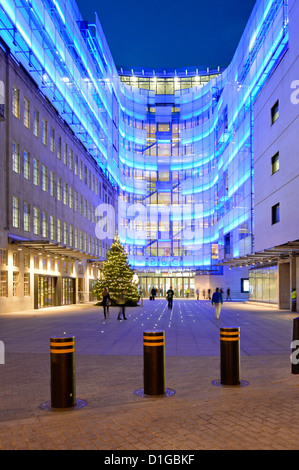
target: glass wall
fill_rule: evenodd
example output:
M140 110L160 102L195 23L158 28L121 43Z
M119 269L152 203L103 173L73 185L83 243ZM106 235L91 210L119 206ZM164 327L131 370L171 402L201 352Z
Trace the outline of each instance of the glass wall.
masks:
M271 303L278 303L278 266L270 266L269 267L265 267L253 269L249 270L249 300L254 301L264 302Z
M149 273L143 276L139 274L139 282L142 289L142 293L143 297L150 297L152 288L155 287L157 293L157 297L166 297L167 290L172 287L174 294L176 298L193 298L194 296L195 277L194 273L186 272L180 272L171 274L166 273L163 275L157 276L157 275Z

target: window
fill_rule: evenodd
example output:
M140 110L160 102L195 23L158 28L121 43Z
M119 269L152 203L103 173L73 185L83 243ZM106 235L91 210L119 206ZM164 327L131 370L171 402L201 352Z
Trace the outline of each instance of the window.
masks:
M279 101L277 100L275 104L272 106L271 111L271 125L273 125L278 118L279 116Z
M34 185L39 186L40 181L39 180L40 177L39 172L39 160L35 158L33 158L33 181Z
M7 250L5 249L0 249L0 265L7 265Z
M47 141L48 137L47 132L47 121L46 119L42 119L42 141L44 145L47 145Z
M50 127L50 149L54 154L55 148L55 132L54 128Z
M58 177L57 180L57 198L60 202L62 199L62 182L60 177Z
M78 156L79 155L75 154L75 164L74 169L75 175L78 175Z
M40 212L38 208L34 206L33 209L33 232L35 235L39 235L40 231Z
M7 297L8 293L8 272L6 271L1 271L0 274L0 297Z
M33 134L37 137L39 137L39 114L38 110L34 108L33 113Z
M271 176L279 170L279 152L277 152L271 159Z
M26 128L30 129L30 101L26 98L24 96L24 124Z
M66 142L64 145L64 158L63 158L65 166L66 165L68 165L68 145Z
M20 228L20 203L19 198L18 198L15 196L13 196L12 201L12 224L14 228Z
M50 170L50 195L54 197L55 195L55 174L54 172Z
M63 224L63 243L66 245L68 245L68 225L65 221Z
M73 209L73 188L71 187L69 187L69 205L70 209Z
M12 168L14 172L19 173L20 173L20 161L19 148L19 144L13 141L12 146Z
M43 211L42 211L41 215L42 229L42 237L47 238L48 236L48 222L47 213Z
M62 145L61 138L59 135L57 138L57 156L60 160L61 159Z
M30 204L26 202L24 202L23 209L23 215L24 231L29 232L30 232Z
M57 241L61 243L62 241L61 226L61 220L59 219L57 219Z
M19 294L19 272L13 272L13 296L18 296Z
M63 201L64 205L68 205L68 184L66 183L64 183Z
M51 240L55 240L55 217L52 215L50 215L50 238Z
M69 149L69 168L72 172L73 170L73 150L71 149Z
M44 165L42 165L42 190L44 191L48 191L48 174L47 167Z
M30 273L24 273L24 296L30 296Z
M273 206L272 207L272 225L279 222L280 220L280 204L278 203Z
M25 150L24 151L23 157L24 171L24 178L29 181L30 181L30 153Z
M13 86L12 97L12 112L15 117L20 118L20 90L15 86Z

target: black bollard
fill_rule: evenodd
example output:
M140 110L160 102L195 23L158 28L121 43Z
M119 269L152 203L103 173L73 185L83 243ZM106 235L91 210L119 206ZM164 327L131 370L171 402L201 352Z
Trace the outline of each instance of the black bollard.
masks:
M291 365L291 370L292 374L299 374L299 358L297 357L299 353L299 351L297 355L293 353L298 349L299 341L299 317L293 319L293 342L291 346L292 346Z
M75 341L73 336L69 337L50 337L50 344L51 370L51 404L52 408L69 408L76 405L75 378Z
M144 393L147 395L161 395L165 394L165 333L162 331L145 331L143 335L144 363Z
M224 328L220 328L221 371L221 385L240 385L240 327L234 327Z

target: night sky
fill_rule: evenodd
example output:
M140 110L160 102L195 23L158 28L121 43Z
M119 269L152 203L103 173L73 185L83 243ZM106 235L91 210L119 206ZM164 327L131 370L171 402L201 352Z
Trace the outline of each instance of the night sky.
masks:
M225 67L230 63L256 0L171 0L167 2L160 0L76 0L79 8L84 19L94 23L94 12L96 11L102 26L116 66L155 68L208 67Z

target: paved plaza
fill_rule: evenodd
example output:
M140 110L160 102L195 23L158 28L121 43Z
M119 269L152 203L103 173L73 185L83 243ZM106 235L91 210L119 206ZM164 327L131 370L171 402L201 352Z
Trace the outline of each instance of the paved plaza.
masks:
M102 308L91 304L77 305L9 314L0 316L0 339L5 345L5 363L0 365L1 376L0 391L0 450L86 450L125 451L156 450L177 451L246 449L293 450L298 449L299 420L299 376L291 373L290 358L294 313L270 307L239 302L224 302L219 321L215 319L212 305L209 301L175 300L172 312L168 310L165 298L152 301L145 299L142 306L127 308L127 321L117 321L118 307L110 307L109 318L104 319ZM45 410L41 405L50 401L50 363L49 338L58 335L75 335L76 391L77 402L85 405L62 411ZM134 392L143 387L143 334L145 330L165 330L165 365L166 387L176 392L170 396L139 396ZM215 386L220 376L220 350L219 329L223 326L240 326L241 366L241 379L247 386Z

